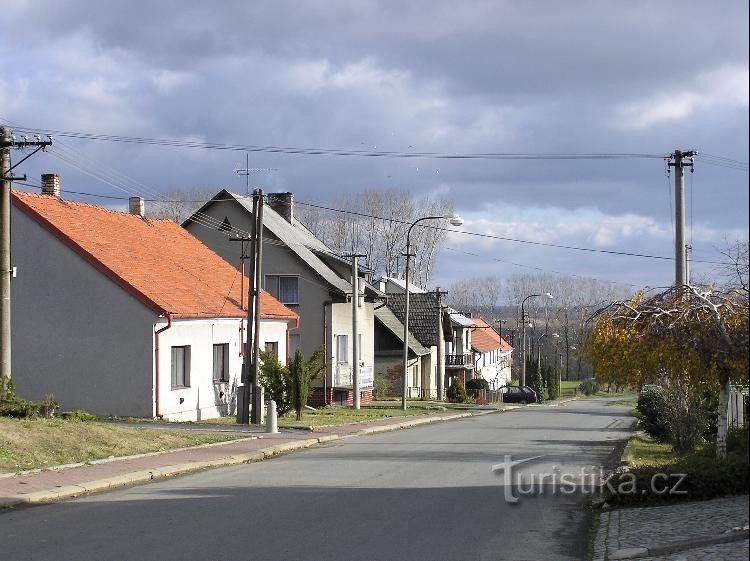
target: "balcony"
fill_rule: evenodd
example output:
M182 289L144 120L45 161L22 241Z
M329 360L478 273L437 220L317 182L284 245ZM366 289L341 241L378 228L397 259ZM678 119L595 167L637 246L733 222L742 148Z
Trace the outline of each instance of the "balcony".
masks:
M471 354L446 354L445 357L445 368L473 368L474 365Z
M335 366L332 386L337 387L349 388L353 387L353 379L352 366L347 363L340 363ZM374 382L373 367L361 365L359 369L359 385L361 389L373 387Z

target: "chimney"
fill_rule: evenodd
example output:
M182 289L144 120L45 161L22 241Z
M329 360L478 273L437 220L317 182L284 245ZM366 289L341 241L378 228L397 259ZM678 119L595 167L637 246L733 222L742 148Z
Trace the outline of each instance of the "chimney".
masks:
M60 180L58 175L53 173L41 174L42 190L42 194L47 195L53 196L59 198L60 196Z
M289 192L284 192L282 193L269 193L267 196L268 205L275 211L283 217L290 223L293 223L294 213L293 193Z
M129 197L129 213L135 215L143 217L145 213L145 208L144 199L141 197Z

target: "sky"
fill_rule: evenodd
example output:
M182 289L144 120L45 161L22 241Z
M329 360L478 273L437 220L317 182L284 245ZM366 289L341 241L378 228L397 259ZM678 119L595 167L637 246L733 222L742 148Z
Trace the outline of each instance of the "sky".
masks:
M0 123L13 127L236 145L451 154L644 154L650 157L598 160L393 158L253 152L249 157L252 168L274 168L252 174L251 185L269 192L292 191L299 202L333 203L341 194L374 189L404 189L416 195L450 196L464 221L464 231L542 243L668 257L674 255L672 182L662 157L676 150L698 149L693 173L686 173L686 235L696 261L722 261L719 251L729 241L748 239L748 3L744 0L659 2L557 1L320 1L276 2L165 0L61 0L39 4L30 0L4 0L0 48ZM38 185L40 173L58 172L64 189L110 197L140 195L150 198L175 189L245 189L245 180L233 171L245 165L245 152L73 139L55 134L52 151L34 156L16 169ZM627 283L633 287L669 285L674 279L673 261L579 251L451 233L438 259L433 280L443 287L460 278L550 272ZM64 193L65 197L116 206L117 200ZM695 276L710 275L716 264L692 263Z

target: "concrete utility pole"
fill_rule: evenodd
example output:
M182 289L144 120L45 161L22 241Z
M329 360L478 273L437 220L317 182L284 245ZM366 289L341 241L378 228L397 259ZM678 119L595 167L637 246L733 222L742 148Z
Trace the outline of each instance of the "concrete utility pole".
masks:
M252 387L252 401L251 424L260 424L262 420L263 397L259 379L260 360L259 355L260 336L261 304L260 296L262 281L262 265L263 227L263 192L260 188L253 193L257 201L255 252L255 260L254 307L255 315L254 320L253 355L251 383Z
M358 260L359 257L366 257L366 255L358 254L352 254L347 256L352 258L352 347L353 351L352 364L353 409L360 409L360 387L359 364L359 357L360 353L358 335L358 319L359 297Z
M250 420L251 392L251 377L254 331L254 291L256 262L257 214L258 216L257 198L253 197L252 221L250 231L250 254L247 258L249 262L247 302L247 326L245 344L245 350L243 357L241 385L238 389L237 424L249 424Z
M676 150L671 156L668 166L675 168L674 184L675 186L675 285L679 286L687 284L687 263L685 239L684 235L685 219L684 172L684 167L688 167L693 168L693 164L692 157L696 155L696 151L684 151Z
M442 291L441 293L440 287L436 287L436 292L438 315L438 332L437 337L438 341L437 350L437 370L436 374L437 382L437 400L441 402L444 398L445 358L445 343L442 325L442 317L443 313L442 296L447 295L447 291Z
M7 127L0 127L0 377L11 378L11 336L10 313L10 287L13 270L11 266L11 251L10 196L11 184L13 180L25 181L27 176L13 177L11 173L14 168L27 159L46 147L52 144L51 139L43 141L37 136L35 141L29 141L26 136L20 141L16 141ZM17 149L28 148L37 148L24 157L16 165L11 165L11 148Z

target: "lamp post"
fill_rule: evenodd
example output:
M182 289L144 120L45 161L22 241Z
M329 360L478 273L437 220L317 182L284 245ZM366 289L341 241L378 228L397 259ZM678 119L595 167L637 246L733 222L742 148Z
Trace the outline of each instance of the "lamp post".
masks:
M455 214L441 216L432 216L420 218L414 221L407 230L406 243L405 285L405 307L403 353L403 377L402 400L402 411L407 409L408 378L407 373L408 368L409 314L409 301L410 289L409 285L410 259L410 234L415 225L426 220L448 220L452 226L461 226L464 220ZM441 330L439 328L438 333L440 337Z
M522 300L521 311L521 326L522 332L521 336L522 340L522 357L520 386L526 386L526 350L525 329L526 325L525 320L525 313L524 308L525 302L531 298L536 297L544 296L545 298L552 299L553 297L551 293L548 292L543 294L533 294L526 297Z
M555 352L555 367L558 371L557 373L558 381L557 396L559 400L562 397L561 382L562 377L561 372L561 359L558 363L558 345L560 337L559 333L553 332L552 337L554 338Z

